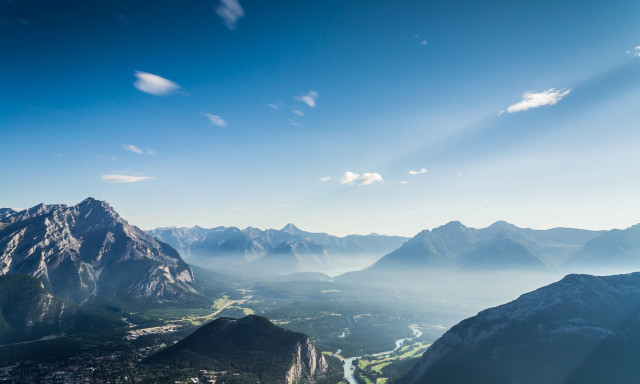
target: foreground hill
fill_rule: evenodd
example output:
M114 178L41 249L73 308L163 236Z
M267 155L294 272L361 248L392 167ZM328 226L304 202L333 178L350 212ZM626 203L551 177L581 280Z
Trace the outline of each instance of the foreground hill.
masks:
M124 326L125 324L119 319L67 302L55 297L46 291L42 282L31 276L19 274L0 275L0 344L19 342L27 340L37 340L44 337L53 337L65 334L81 333L91 331L100 331L106 328Z
M451 328L427 350L408 376L403 379L403 383L461 384L465 383L488 384L554 384L637 383L640 376L640 294L640 273L602 277L586 275L570 275L558 282L524 295L510 303L483 311Z
M204 325L183 340L149 357L145 363L167 365L178 368L193 368L228 372L232 379L232 372L240 374L245 382L257 382L269 384L313 382L329 372L329 367L323 355L319 353L306 335L277 327L265 318L252 315L241 319L220 318Z
M36 277L44 283L45 288L57 296L78 303L83 303L96 299L132 302L150 302L155 303L192 301L198 296L192 271L172 247L153 238L138 228L127 223L105 202L89 198L74 206L54 205L41 205L19 212L14 212L3 219L4 224L0 231L0 274L21 273Z
M352 265L359 261L363 265L371 264L384 255L400 247L407 238L398 236L372 235L351 235L343 237L334 236L324 233L304 232L291 223L279 230L273 229L262 230L251 227L242 230L234 227L220 227L205 229L197 226L190 228L160 228L149 231L151 235L176 248L192 263L207 265L212 262L217 263L244 264L256 262L255 267L271 269L283 272L311 271Z

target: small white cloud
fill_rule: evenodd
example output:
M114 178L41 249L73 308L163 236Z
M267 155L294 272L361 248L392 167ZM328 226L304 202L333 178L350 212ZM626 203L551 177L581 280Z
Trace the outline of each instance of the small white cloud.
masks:
M525 92L522 97L523 99L519 102L508 107L506 112L513 113L549 105L554 105L570 93L572 89L568 89L556 90L555 87L541 92Z
M500 110L499 112L498 110L497 116L502 116L505 112L505 110Z
M301 110L297 109L293 108L295 109L291 109L291 112L299 116L304 116L305 114Z
M352 183L360 177L360 175L349 171L348 171L344 173L340 181L341 184L350 184Z
M640 45L635 47L631 50L628 50L627 53L628 54L634 57L636 57L640 58Z
M59 153L54 153L53 155L56 157L63 159L67 159L67 156L63 154Z
M398 184L400 184L405 185L409 183L406 181L399 181Z
M208 118L212 124L219 127L223 127L227 126L227 123L220 116L211 114L209 113L202 113L200 114Z
M270 103L266 105L268 106L268 107L272 109L277 110L282 106L281 103L276 104Z
M327 182L331 180L331 177L329 176L325 177L322 177L318 179L322 182Z
M180 86L172 81L154 74L144 72L140 71L136 71L134 75L138 79L132 84L139 90L146 93L157 96L161 96L168 95L180 89Z
M424 168L420 168L422 169L415 171L417 170L410 170L407 172L411 175L413 175L424 174L428 172L428 170Z
M122 147L124 150L140 155L153 155L155 152L153 150L149 149L144 150L134 145L128 144L130 145L124 145L123 143Z
M238 19L239 19L245 16L244 11L240 4L237 0L220 0L219 4L216 8L216 12L221 19L222 19L224 23L229 29L234 30L236 27Z
M343 175L340 181L341 184L352 184L355 182L359 185L371 185L375 183L380 183L384 182L384 181L381 175L377 173L365 173L361 175L348 171L343 174Z
M108 174L100 176L102 181L108 183L133 183L141 181L154 179L154 177L144 176L123 175L119 174Z
M377 173L365 173L360 177L358 178L357 183L360 185L371 185L375 183L380 183L384 181L381 175Z
M421 35L415 34L414 33L413 38L418 41L420 45L427 45L428 43L428 41L420 36Z
M316 106L316 101L319 96L318 92L311 90L313 91L309 91L306 95L299 96L295 99L303 102L312 108Z

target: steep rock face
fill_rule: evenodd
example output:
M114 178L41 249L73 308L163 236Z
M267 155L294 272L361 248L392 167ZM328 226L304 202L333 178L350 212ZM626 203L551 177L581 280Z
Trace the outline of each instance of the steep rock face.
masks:
M156 240L138 228L127 223L105 202L89 198L74 206L38 206L11 216L12 222L0 231L0 274L21 273L37 277L56 295L82 304L98 295L109 298L128 299L142 299L160 302L193 299L196 294L193 274L190 268L173 248Z
M327 372L328 365L323 355L317 351L306 335L277 327L265 318L253 315L240 319L222 318L214 320L204 325L183 340L149 357L145 363L167 365L171 366L233 371L251 375L262 383L287 383L314 382L315 378Z
M407 383L460 383L495 384L520 383L524 384L545 383L635 383L640 373L637 357L640 353L640 272L635 274L600 277L585 275L570 275L558 282L524 295L510 303L483 311L476 316L463 321L447 332L426 351L414 369L403 381Z
M324 372L328 369L328 365L323 355L317 351L315 347L307 337L304 343L298 342L295 349L294 361L285 377L287 384L294 384L303 382L305 379L309 380Z
M0 344L30 340L36 340L43 337L82 332L102 330L109 327L125 326L123 322L116 318L69 303L55 297L46 291L42 282L31 276L19 274L0 275Z

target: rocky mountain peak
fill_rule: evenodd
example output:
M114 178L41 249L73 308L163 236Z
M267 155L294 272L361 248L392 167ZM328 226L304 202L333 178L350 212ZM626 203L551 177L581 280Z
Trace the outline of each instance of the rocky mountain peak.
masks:
M292 235L298 234L302 232L301 230L292 223L288 223L286 226L281 229L281 231L288 233Z
M15 221L0 228L0 273L22 273L40 278L53 293L67 300L82 303L101 295L119 299L132 299L156 302L196 299L197 294L192 271L175 250L168 245L157 241L139 228L129 224L106 202L89 198L73 206L55 205L39 205L9 218Z

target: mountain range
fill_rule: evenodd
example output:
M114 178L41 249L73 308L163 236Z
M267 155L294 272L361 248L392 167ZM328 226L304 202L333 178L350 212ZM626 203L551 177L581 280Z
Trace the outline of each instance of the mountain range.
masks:
M21 211L3 210L0 232L0 275L19 273L37 277L43 284L45 289L60 298L81 304L95 300L122 302L186 302L196 300L199 295L192 270L172 247L155 239L120 217L108 203L89 198L76 205L40 205Z
M279 230L273 229L262 230L251 227L243 229L232 227L219 227L207 229L196 226L191 228L159 228L148 231L149 234L174 247L190 262L197 264L223 263L242 264L284 272L310 271L344 267L356 264L364 266L371 264L385 254L399 247L408 238L397 236L388 236L375 234L365 235L351 235L343 237L334 236L324 233L304 232L291 223Z
M529 270L554 270L581 271L590 267L625 268L629 269L640 268L640 224L624 230L596 231L567 228L556 228L545 230L524 229L505 222L497 222L486 228L479 229L467 227L455 221L431 230L426 230L419 233L396 250L386 255L362 272L385 272L421 269L494 270L524 269Z
M315 347L308 336L278 327L263 317L251 315L240 319L220 318L209 322L181 341L147 358L146 363L167 365L178 368L193 368L227 372L230 380L233 374L243 376L242 382L255 382L276 384L315 383L317 378L328 373L330 367L325 358ZM226 377L219 380L227 381Z
M479 384L535 384L539 383L556 384L637 383L640 372L638 361L640 354L640 273L610 276L570 275L558 282L523 295L510 303L482 311L478 315L461 322L449 330L425 352L418 363L401 383L450 384L474 383Z

